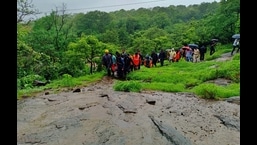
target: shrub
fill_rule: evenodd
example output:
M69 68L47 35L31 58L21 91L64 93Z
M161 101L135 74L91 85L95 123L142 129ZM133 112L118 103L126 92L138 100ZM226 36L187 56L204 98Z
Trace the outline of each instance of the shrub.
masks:
M62 86L67 87L75 86L74 85L74 79L72 79L72 76L68 74L63 74L62 85Z
M17 86L18 90L21 89L28 89L33 88L33 82L36 80L42 81L46 81L45 78L39 75L32 74L34 75L28 75L17 80Z
M199 96L202 98L209 99L218 99L216 98L217 96L217 86L215 84L205 83L207 84L202 84L193 88L193 92L194 92Z
M142 87L140 83L137 81L119 81L115 83L114 88L115 91L119 91L132 92L140 92Z

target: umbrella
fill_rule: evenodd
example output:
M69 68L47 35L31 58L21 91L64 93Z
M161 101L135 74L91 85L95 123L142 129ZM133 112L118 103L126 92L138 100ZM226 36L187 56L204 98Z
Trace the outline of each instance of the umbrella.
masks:
M188 46L191 48L197 48L200 47L196 44L189 44Z
M188 46L183 46L182 49L185 50L193 50Z
M240 38L240 34L235 34L231 37L236 39L239 38Z
M210 41L214 41L218 42L218 39L213 39Z

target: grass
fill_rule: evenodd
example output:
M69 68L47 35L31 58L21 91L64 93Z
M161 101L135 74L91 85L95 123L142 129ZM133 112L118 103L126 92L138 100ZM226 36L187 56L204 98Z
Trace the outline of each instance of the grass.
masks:
M127 83L129 87L130 80L137 84L140 84L141 88L137 88L136 92L139 92L143 90L153 90L169 92L190 92L194 93L200 97L210 99L221 99L230 97L235 96L240 96L240 54L234 55L232 60L224 62L224 61L216 62L218 61L208 61L197 63L192 63L184 61L181 61L177 63L170 63L166 60L165 63L166 65L161 67L159 63L157 67L147 68L143 66L140 70L130 73L127 77L128 81L121 83ZM207 83L208 81L213 80L218 78L224 78L230 80L233 82L225 86L220 86L213 83ZM206 55L206 58L210 60L220 57L221 54L226 53L232 51L229 49L221 50L215 53L214 56ZM131 87L123 88L120 81L117 81L114 87L115 90L120 91L134 91L128 89Z
M208 61L209 60L220 57L221 54L232 51L229 49L219 48L211 57L207 52L205 57L207 61L196 63L192 63L184 61L182 61L175 63L170 63L166 60L164 66L157 65L157 67L147 68L142 65L141 69L130 73L127 76L127 81L116 80L113 89L116 91L122 91L139 92L143 90L152 90L168 92L190 92L194 93L200 97L210 99L222 99L234 96L240 96L240 54L234 54L233 59L225 62ZM93 81L94 82L101 80L105 74L104 72L100 72L92 75L88 75L76 78L74 78L66 74L62 76L62 78L58 80L55 80L43 87L28 88L20 90L18 90L18 99L22 98L23 95L29 97L34 95L45 90L53 90L57 91L61 88L71 88L90 85ZM231 80L232 83L226 86L220 86L213 83L206 82L217 78L225 78Z
M18 90L17 99L20 99L25 96L26 97L31 97L37 94L46 90L51 90L55 92L57 92L62 89L65 88L72 89L70 88L85 86L89 85L94 82L101 80L104 75L104 73L102 72L100 73L96 73L96 74L81 76L83 77L74 78L67 74L63 75L63 76L61 79L52 81L51 83L46 85L46 86L39 87L29 88Z

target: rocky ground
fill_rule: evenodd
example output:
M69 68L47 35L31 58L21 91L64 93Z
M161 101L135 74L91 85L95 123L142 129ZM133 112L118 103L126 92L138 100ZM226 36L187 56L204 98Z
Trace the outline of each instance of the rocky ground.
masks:
M240 97L236 96L224 101L212 101L201 99L193 94L187 93L168 93L156 91L148 91L139 93L129 92L117 92L112 89L114 79L106 77L101 81L84 88L80 88L76 91L72 90L56 94L44 92L40 95L36 97L23 99L17 101L17 145L77 145L240 145ZM223 85L226 80L216 80L216 83L221 81Z

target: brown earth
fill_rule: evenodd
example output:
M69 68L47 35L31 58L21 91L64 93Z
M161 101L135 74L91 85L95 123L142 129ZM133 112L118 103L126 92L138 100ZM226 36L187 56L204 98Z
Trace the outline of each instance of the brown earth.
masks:
M197 145L240 145L240 104L232 103L225 101L213 101L201 99L193 94L187 93L168 93L156 91L147 91L139 93L129 92L118 92L113 90L114 80L106 76L102 81L93 84L87 87L82 88L77 92L70 91L46 95L46 92L42 92L42 94L32 98L28 98L17 101L17 145L60 145L155 145L184 145L188 144Z

